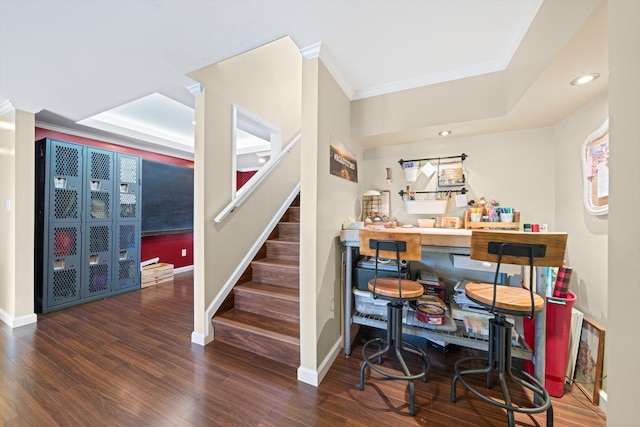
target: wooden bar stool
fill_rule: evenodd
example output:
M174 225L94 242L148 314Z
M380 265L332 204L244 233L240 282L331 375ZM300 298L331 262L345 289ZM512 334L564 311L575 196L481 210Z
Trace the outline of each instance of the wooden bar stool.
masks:
M374 298L380 298L388 300L387 309L387 330L386 339L377 338L367 341L363 346L362 352L363 358L360 374L360 390L364 390L364 380L365 370L367 366L388 378L408 381L410 396L410 415L415 415L415 393L413 380L422 379L425 383L429 364L426 352L410 343L404 343L402 337L402 315L405 302L417 300L424 292L423 285L415 281L402 278L400 260L421 260L421 236L417 233L411 233L365 230L360 230L360 251L361 255L375 256L375 274L373 279L368 282L368 288L372 293ZM398 272L397 277L384 277L378 278L378 261L387 258L397 261ZM394 354L402 368L402 375L382 369L383 355ZM422 360L422 370L414 374L410 373L402 352L416 356ZM367 348L373 344L378 344L378 351L367 356Z
M567 237L567 233L540 233L473 230L471 240L471 259L498 263L493 284L483 283L470 283L465 286L466 296L495 315L489 322L489 340L488 357L469 357L458 360L454 367L455 374L452 380L451 401L456 403L456 384L458 380L468 389L483 400L506 410L510 427L514 427L515 421L514 412L527 413L537 413L547 411L547 426L553 426L553 411L549 394L542 383L526 372L513 370L511 359L511 339L512 324L506 320L506 315L534 318L535 314L545 307L545 299L533 292L533 271L536 266L560 267L563 261ZM530 269L530 289L501 285L497 283L501 263L528 265ZM497 400L485 395L472 386L464 376L480 374L485 375L486 387L491 388L491 374L494 368L497 372L504 401ZM514 383L531 390L534 394L534 405L522 406L512 402L508 387L507 378ZM485 368L462 370L461 365L473 360L486 360Z

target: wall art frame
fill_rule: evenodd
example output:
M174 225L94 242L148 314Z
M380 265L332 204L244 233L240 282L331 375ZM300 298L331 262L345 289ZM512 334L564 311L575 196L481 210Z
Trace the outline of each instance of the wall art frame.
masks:
M603 364L605 337L605 329L585 317L583 320L578 350L578 357L576 363L574 378L574 383L587 397L595 405L599 405L599 394L603 377Z
M584 205L587 212L593 215L603 215L608 214L609 198L609 122L608 118L599 128L588 136L583 144L581 154L583 170L583 193Z

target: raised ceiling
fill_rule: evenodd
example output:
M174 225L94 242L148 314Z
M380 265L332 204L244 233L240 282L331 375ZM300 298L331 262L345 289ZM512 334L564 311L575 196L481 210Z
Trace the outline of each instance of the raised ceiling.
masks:
M360 0L342 1L312 0L251 0L211 1L143 0L130 2L57 0L0 0L0 105L8 100L17 108L37 113L37 123L59 126L140 143L143 147L189 157L193 139L191 124L193 97L187 88L196 83L185 75L189 72L237 55L288 34L303 52L320 44L320 56L356 108L371 100L412 92L418 98L423 89L505 72L516 64L521 70L503 79L511 82L507 92L519 87L517 99L506 98L504 110L490 116L507 116L513 108L524 108L519 101L531 95L528 89L537 85L540 91L547 87L539 82L548 70L560 66L564 48L575 43L575 38L602 0L568 0L561 2L534 0L428 0ZM367 130L365 123L353 136L366 147L424 139L439 125L470 121L451 116L432 122L407 123L406 128ZM578 71L574 60L562 66L561 72ZM547 25L548 34L557 38L546 39L540 29Z

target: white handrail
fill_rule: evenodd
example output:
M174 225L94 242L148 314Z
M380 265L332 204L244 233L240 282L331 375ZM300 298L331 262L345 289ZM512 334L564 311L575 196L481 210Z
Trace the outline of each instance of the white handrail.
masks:
M299 133L287 146L280 151L274 160L274 161L264 167L256 176L256 181L253 182L251 186L238 197L234 199L215 217L214 221L217 223L221 223L225 218L245 201L260 184L276 167L281 161L284 155L288 154L291 150L301 139L301 133Z

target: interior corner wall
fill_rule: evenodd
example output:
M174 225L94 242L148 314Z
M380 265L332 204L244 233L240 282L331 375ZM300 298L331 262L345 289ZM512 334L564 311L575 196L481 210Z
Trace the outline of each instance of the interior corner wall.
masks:
M3 202L0 225L0 233L3 237L0 241L0 319L13 327L35 322L36 318L33 305L34 289L33 243L34 239L34 200L33 193L35 177L35 148L33 140L35 118L32 113L11 109L0 117L0 178L4 184L0 187L0 198Z
M605 345L607 352L605 362L608 376L607 383L607 424L613 426L627 426L638 422L637 386L640 381L640 372L637 368L640 343L634 331L638 321L638 303L640 296L637 267L640 259L640 229L638 225L638 202L635 188L640 181L640 169L637 164L640 157L640 145L638 141L640 133L640 85L636 82L640 71L640 27L637 22L640 15L640 1L608 0L609 30L609 103L610 125L610 180L608 282L608 318Z
M300 310L306 316L300 316L300 367L311 372L317 372L318 365L317 316L317 272L319 267L316 261L316 253L318 209L318 135L319 59L315 58L303 61L302 74L302 118L301 163L305 165L301 170L300 231L300 288L299 292Z
M574 306L581 311L590 319L606 327L608 291L607 277L608 239L608 215L595 216L588 213L584 206L584 201L582 153L586 139L603 124L608 117L608 103L607 94L596 99L555 126L553 136L555 152L555 213L557 230L568 232L569 236L567 243L567 265L573 268L570 289L578 296Z
M16 110L16 149L15 154L16 158L15 183L15 243L16 293L15 318L19 319L34 315L34 282L35 278L33 242L35 241L35 197L33 197L35 186L35 144L30 143L34 136L35 114L18 110Z
M318 134L317 169L318 176L317 235L316 247L317 281L317 296L318 360L322 362L342 335L342 314L341 259L342 249L340 241L340 230L343 221L356 217L357 207L356 198L361 192L361 175L356 183L329 173L330 167L330 145L340 143L353 153L358 160L358 169L362 163L362 148L351 140L351 103L324 64L319 60Z
M398 161L404 159L434 158L467 154L464 164L468 201L482 196L499 201L502 207L511 207L521 212L521 222L547 224L550 231L556 230L554 222L554 175L548 172L553 166L552 132L550 127L461 138L447 138L437 142L407 144L368 149L364 151L363 174L365 190L374 189L390 189L391 216L403 224L417 224L417 218L435 218L433 214L407 214L399 192L409 186L412 191L436 190L437 177L434 173L430 178L421 173L415 182L407 182ZM466 207L457 207L451 198L444 216L461 217ZM393 183L389 187L386 182L386 168L391 168Z
M15 203L15 173L16 167L15 148L16 142L15 137L16 111L12 109L0 116L0 179L5 185L0 186L0 199L3 204L0 214L0 233L3 237L0 241L0 313L5 322L10 323L15 314L15 301L16 275L14 246L16 232L15 228L16 216L13 207ZM5 204L10 204L9 209Z

